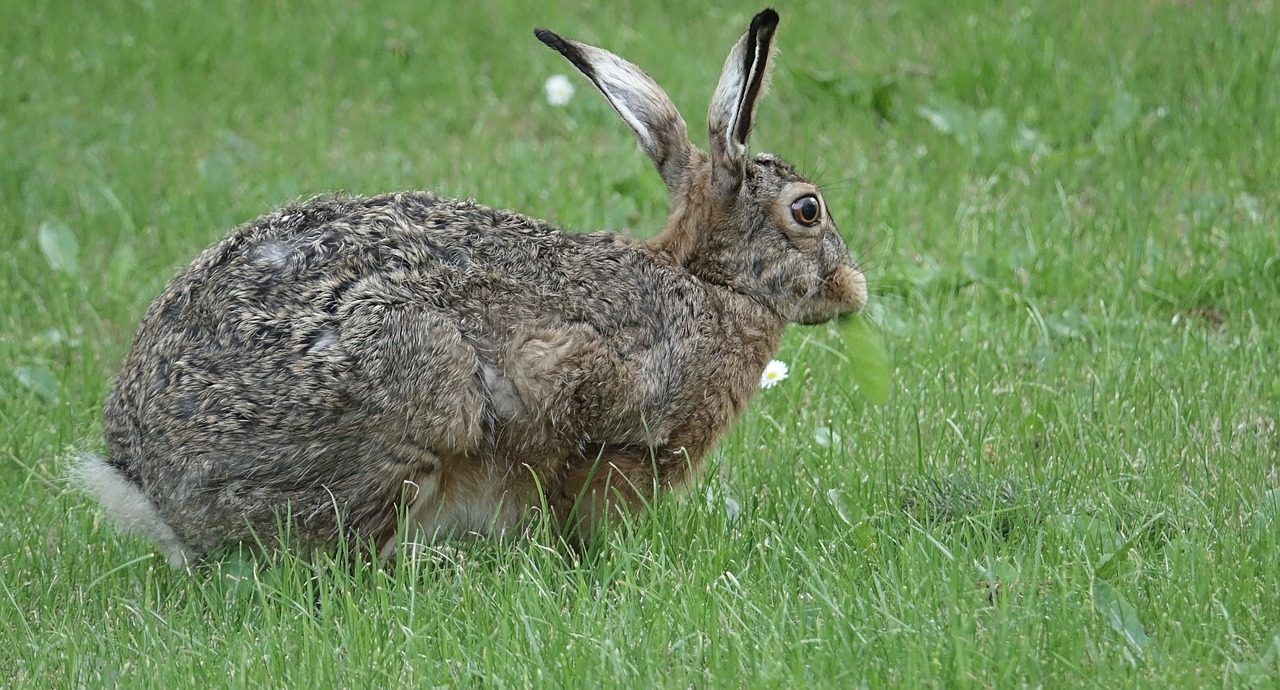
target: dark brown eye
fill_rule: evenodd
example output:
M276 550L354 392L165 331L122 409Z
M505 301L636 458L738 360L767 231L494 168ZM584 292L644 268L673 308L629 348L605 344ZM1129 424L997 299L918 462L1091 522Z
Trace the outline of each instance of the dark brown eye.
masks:
M820 213L820 205L816 197L811 195L807 195L796 200L790 205L793 217L796 222L804 226L809 227L816 225L819 219Z

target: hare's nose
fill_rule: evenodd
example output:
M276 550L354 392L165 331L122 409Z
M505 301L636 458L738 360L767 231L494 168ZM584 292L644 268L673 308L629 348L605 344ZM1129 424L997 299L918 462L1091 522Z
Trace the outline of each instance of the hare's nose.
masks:
M848 269L852 275L852 279L851 302L853 306L851 311L856 312L860 312L866 306L868 299L868 292L867 283L865 275L861 269L855 265L852 269Z
M833 298L840 305L840 313L844 314L860 312L866 305L868 297L866 277L863 273L851 259L850 265L841 266L832 271L828 280Z

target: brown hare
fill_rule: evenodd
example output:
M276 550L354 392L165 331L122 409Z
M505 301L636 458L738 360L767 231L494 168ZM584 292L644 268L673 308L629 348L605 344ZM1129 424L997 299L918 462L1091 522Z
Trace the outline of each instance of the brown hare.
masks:
M820 190L773 154L747 154L757 103L764 92L778 14L766 8L730 52L708 111L709 153L695 147L670 99L643 71L609 52L540 29L535 32L595 84L634 133L671 193L666 227L650 241L609 232L570 234L517 213L413 191L368 197L322 195L239 226L174 278L147 311L103 412L108 457L84 456L75 473L124 530L150 534L177 568L221 546L254 542L276 546L282 524L293 542L323 547L347 539L389 557L399 541L510 531L543 505L571 536L588 537L618 508L636 509L662 491L684 483L748 403L787 323L816 324L864 307L867 283L830 217Z

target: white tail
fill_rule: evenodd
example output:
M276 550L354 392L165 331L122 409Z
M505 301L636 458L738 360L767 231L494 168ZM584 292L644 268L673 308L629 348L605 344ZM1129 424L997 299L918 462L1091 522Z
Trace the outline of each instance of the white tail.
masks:
M143 534L153 539L165 554L169 565L176 569L186 568L191 560L191 553L164 520L153 503L144 495L142 491L117 469L111 466L100 456L83 452L77 458L71 472L71 481L82 490L96 497L119 530L125 533Z

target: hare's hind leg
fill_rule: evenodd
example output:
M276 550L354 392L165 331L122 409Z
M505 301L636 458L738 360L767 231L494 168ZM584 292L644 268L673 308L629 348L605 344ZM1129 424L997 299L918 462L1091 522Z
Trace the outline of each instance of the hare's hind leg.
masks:
M490 394L477 350L448 315L422 304L384 304L368 301L354 305L344 320L344 340L349 339L349 350L358 355L356 368L351 377L350 402L368 416L361 422L372 446L393 449L402 462L377 471L366 481L379 492L379 500L369 497L370 504L398 506L395 522L367 532L375 535L378 556L385 559L393 553L399 540L433 540L453 530L451 504L443 476L451 473L454 465L471 463L484 443Z
M357 371L352 375L351 402L371 417L364 423L388 443L413 445L436 454L464 455L473 451L482 440L487 399L476 349L464 339L461 330L443 314L422 305L389 305L367 304L354 307L344 326L344 339L350 338L350 351L357 355Z
M118 469L112 466L101 456L86 453L79 456L71 472L72 481L83 490L97 498L119 530L126 533L135 533L149 536L163 551L170 566L176 569L188 566L194 560L194 555L179 538L162 517L152 501Z

